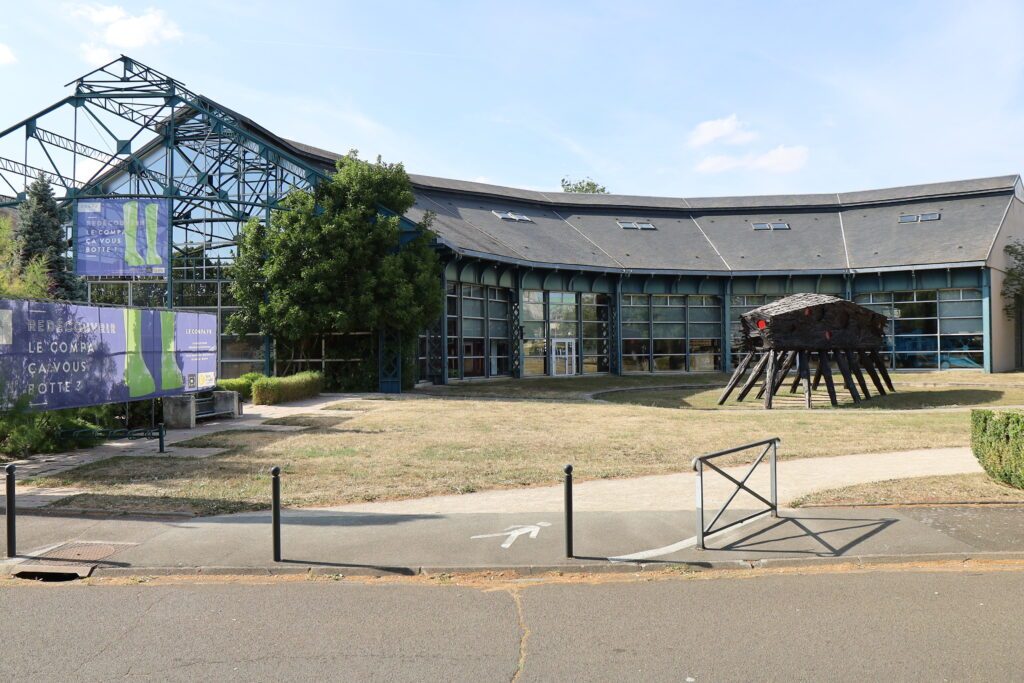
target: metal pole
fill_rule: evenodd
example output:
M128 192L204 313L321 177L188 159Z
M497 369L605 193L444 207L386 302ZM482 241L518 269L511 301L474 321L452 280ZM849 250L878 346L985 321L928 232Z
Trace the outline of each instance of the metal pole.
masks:
M165 453L165 427L164 423L159 423L158 428L159 450L160 453Z
M776 466L777 460L777 446L778 442L776 439L772 444L770 459L770 484L772 508L771 516L777 518L778 516L777 476Z
M274 466L270 471L272 478L272 513L273 559L276 563L281 561L281 544L280 521L280 467Z
M564 467L565 476L564 491L565 531L566 557L573 558L573 496L572 492L573 478L572 479L573 466L569 464Z
M695 480L695 487L697 542L696 548L700 550L704 550L704 529L702 472L703 468L703 460L698 459Z
M5 466L6 478L6 496L5 500L6 518L6 553L8 558L13 558L17 556L16 545L16 513L15 490L15 475L16 467L13 463Z

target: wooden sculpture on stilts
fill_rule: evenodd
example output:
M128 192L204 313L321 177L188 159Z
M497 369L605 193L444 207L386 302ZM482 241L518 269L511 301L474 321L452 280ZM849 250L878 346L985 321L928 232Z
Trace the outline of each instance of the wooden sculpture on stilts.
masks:
M763 401L764 408L771 409L774 397L784 385L788 374L795 369L795 376L789 390L794 394L802 387L807 409L812 406L812 394L823 378L832 406L838 405L832 367L838 368L845 388L856 405L872 396L864 374L865 370L879 396L895 390L879 352L884 343L886 316L854 303L828 295L806 293L789 296L743 314L741 320L744 356L736 368L718 402L721 406L743 380L736 400L743 401L761 378L762 384L755 397Z

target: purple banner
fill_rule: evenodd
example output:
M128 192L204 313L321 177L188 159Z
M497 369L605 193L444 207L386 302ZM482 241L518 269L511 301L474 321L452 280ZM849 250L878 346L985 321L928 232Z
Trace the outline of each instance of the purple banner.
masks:
M29 395L32 408L45 410L131 401L209 389L216 383L217 345L217 315L155 309L102 307L53 302L0 300L0 406L9 405L21 396Z
M168 233L170 222L170 200L137 198L80 199L76 204L76 224L75 253L76 273L85 276L145 276L166 275L168 264Z

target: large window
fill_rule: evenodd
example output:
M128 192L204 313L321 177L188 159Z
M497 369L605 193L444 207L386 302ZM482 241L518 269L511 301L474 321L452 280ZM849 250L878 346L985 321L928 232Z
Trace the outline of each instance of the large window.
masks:
M447 286L446 303L446 319L448 342L448 375L450 379L485 377L505 375L509 374L509 293L507 289L449 282ZM425 344L421 340L421 365L426 365Z
M523 374L527 376L545 375L547 371L546 310L544 291L527 290L522 293L521 319L523 328Z
M582 347L583 357L582 370L584 374L597 373L605 373L609 371L609 297L605 294L585 293L580 295L581 304L582 334Z
M622 317L623 372L636 372L711 371L721 369L721 299L715 296L693 295L657 295L627 294L623 296Z
M854 300L889 317L890 321L886 331L885 359L894 368L922 369L979 368L983 365L982 307L981 293L979 289L945 289L871 293L857 295Z

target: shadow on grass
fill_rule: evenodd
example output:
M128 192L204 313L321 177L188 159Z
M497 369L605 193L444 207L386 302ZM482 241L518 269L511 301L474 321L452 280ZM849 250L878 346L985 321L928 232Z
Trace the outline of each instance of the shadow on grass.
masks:
M889 409L914 409L940 407L989 405L996 404L1006 394L999 390L970 388L960 389L947 389L935 391L922 391L906 390L898 387L896 392L881 396L873 392L870 400L862 400L861 404L843 403L838 407L846 409L884 408Z

